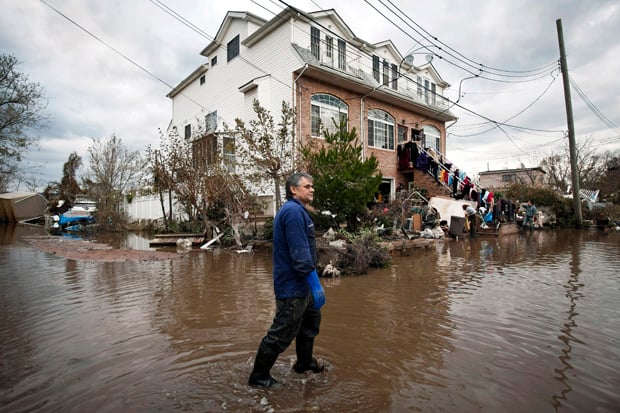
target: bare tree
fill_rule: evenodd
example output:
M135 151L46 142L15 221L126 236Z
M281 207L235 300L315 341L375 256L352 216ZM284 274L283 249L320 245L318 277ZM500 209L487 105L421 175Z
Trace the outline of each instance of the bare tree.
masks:
M38 83L29 82L28 77L17 70L18 62L13 55L0 54L0 192L6 192L10 183L17 176L22 156L38 139L30 134L37 128L43 126L45 119L43 112L47 105L42 88Z
M280 123L276 125L273 117L269 111L260 105L256 98L253 102L253 109L257 118L249 121L249 130L241 119L235 119L236 125L233 133L242 140L238 148L242 165L248 172L248 178L258 181L268 180L273 186L277 211L281 207L282 201L281 188L288 175L293 171L294 167L293 153L295 141L295 112L286 101L282 102Z
M233 173L223 160L222 153L223 148L218 144L217 135L198 130L194 135L193 141L181 138L174 128L168 134L167 139L163 139L159 150L149 149L149 160L158 190L174 192L179 203L191 219L200 218L205 226L205 235L226 224L232 228L237 244L241 244L239 229L239 224L245 216L245 212L254 207L255 197L245 186L241 177Z
M88 149L90 170L86 173L84 181L87 186L87 192L97 202L98 218L117 220L122 217L119 209L123 194L127 191L137 186L145 169L145 163L138 151L131 151L123 144L121 139L113 135L107 139L94 139ZM104 226L109 223L100 219L99 224ZM112 221L113 226L117 223Z
M590 189L596 188L599 184L606 171L606 158L605 154L601 154L590 139L583 139L578 142L576 147L579 182L581 188ZM571 180L570 151L567 141L561 153L552 154L544 158L540 164L546 174L547 183L552 187L564 192L568 190Z
M174 174L180 166L176 164L182 159L180 153L191 148L186 146L184 140L181 139L176 129L174 127L166 136L160 131L160 143L159 148L147 147L147 161L150 168L151 175L150 185L153 190L159 197L165 230L169 231L171 223L173 219L173 194L175 187ZM167 197L169 215L166 214L166 201L165 197Z

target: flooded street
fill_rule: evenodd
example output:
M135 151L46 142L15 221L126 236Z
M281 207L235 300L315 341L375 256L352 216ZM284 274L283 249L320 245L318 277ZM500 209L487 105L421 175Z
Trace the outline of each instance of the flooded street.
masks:
M29 245L26 238L43 234L37 227L18 227L13 234L2 234L0 249L0 412L301 412L310 411L325 412L620 412L620 234L591 231L548 230L510 236L437 241L432 248L414 249L410 256L396 256L388 269L373 270L365 276L322 279L327 297L320 334L315 343L315 355L327 363L325 374L295 374L291 368L295 358L294 343L278 360L271 374L285 383L285 390L262 390L246 385L256 350L274 315L270 249L242 255L228 250L193 251L175 259L152 261L101 262L70 260L38 250ZM148 240L133 236L118 242L121 247L148 248Z

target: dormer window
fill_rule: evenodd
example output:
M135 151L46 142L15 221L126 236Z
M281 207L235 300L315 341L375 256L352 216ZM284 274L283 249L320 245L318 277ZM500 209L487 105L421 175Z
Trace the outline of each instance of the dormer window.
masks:
M383 85L388 85L389 81L389 65L388 61L384 59L383 64Z
M437 87L436 84L427 79L423 79L421 76L417 76L417 94L422 97L424 97L426 104L436 105L436 92Z
M333 56L333 38L330 36L326 36L325 43L326 41L326 55L330 60Z

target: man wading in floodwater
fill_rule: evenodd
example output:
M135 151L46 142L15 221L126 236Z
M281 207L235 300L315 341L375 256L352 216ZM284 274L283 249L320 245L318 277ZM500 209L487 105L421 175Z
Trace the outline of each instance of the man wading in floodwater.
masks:
M278 357L291 343L295 338L297 360L293 368L298 373L309 371L316 373L322 372L324 367L319 365L316 359L312 356L314 339L318 335L321 319L320 309L325 302L325 295L315 268L317 259L314 223L306 209L313 199L314 190L312 176L303 172L295 172L286 181L286 201L276 215L273 226L273 278L276 302L276 313L271 326L260 343L249 379L249 385L265 387L280 387L284 386L270 376L270 371Z

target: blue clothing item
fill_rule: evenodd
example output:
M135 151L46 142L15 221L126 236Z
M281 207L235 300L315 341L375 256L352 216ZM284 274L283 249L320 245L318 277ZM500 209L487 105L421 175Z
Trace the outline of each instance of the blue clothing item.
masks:
M311 217L302 204L297 199L289 199L281 208L274 219L273 232L273 274L274 288L276 299L307 297L310 292L310 287L306 277L315 269L317 258L315 228Z
M535 205L531 204L533 205L530 205L526 206L526 216L528 217L532 217L537 214L537 209Z

